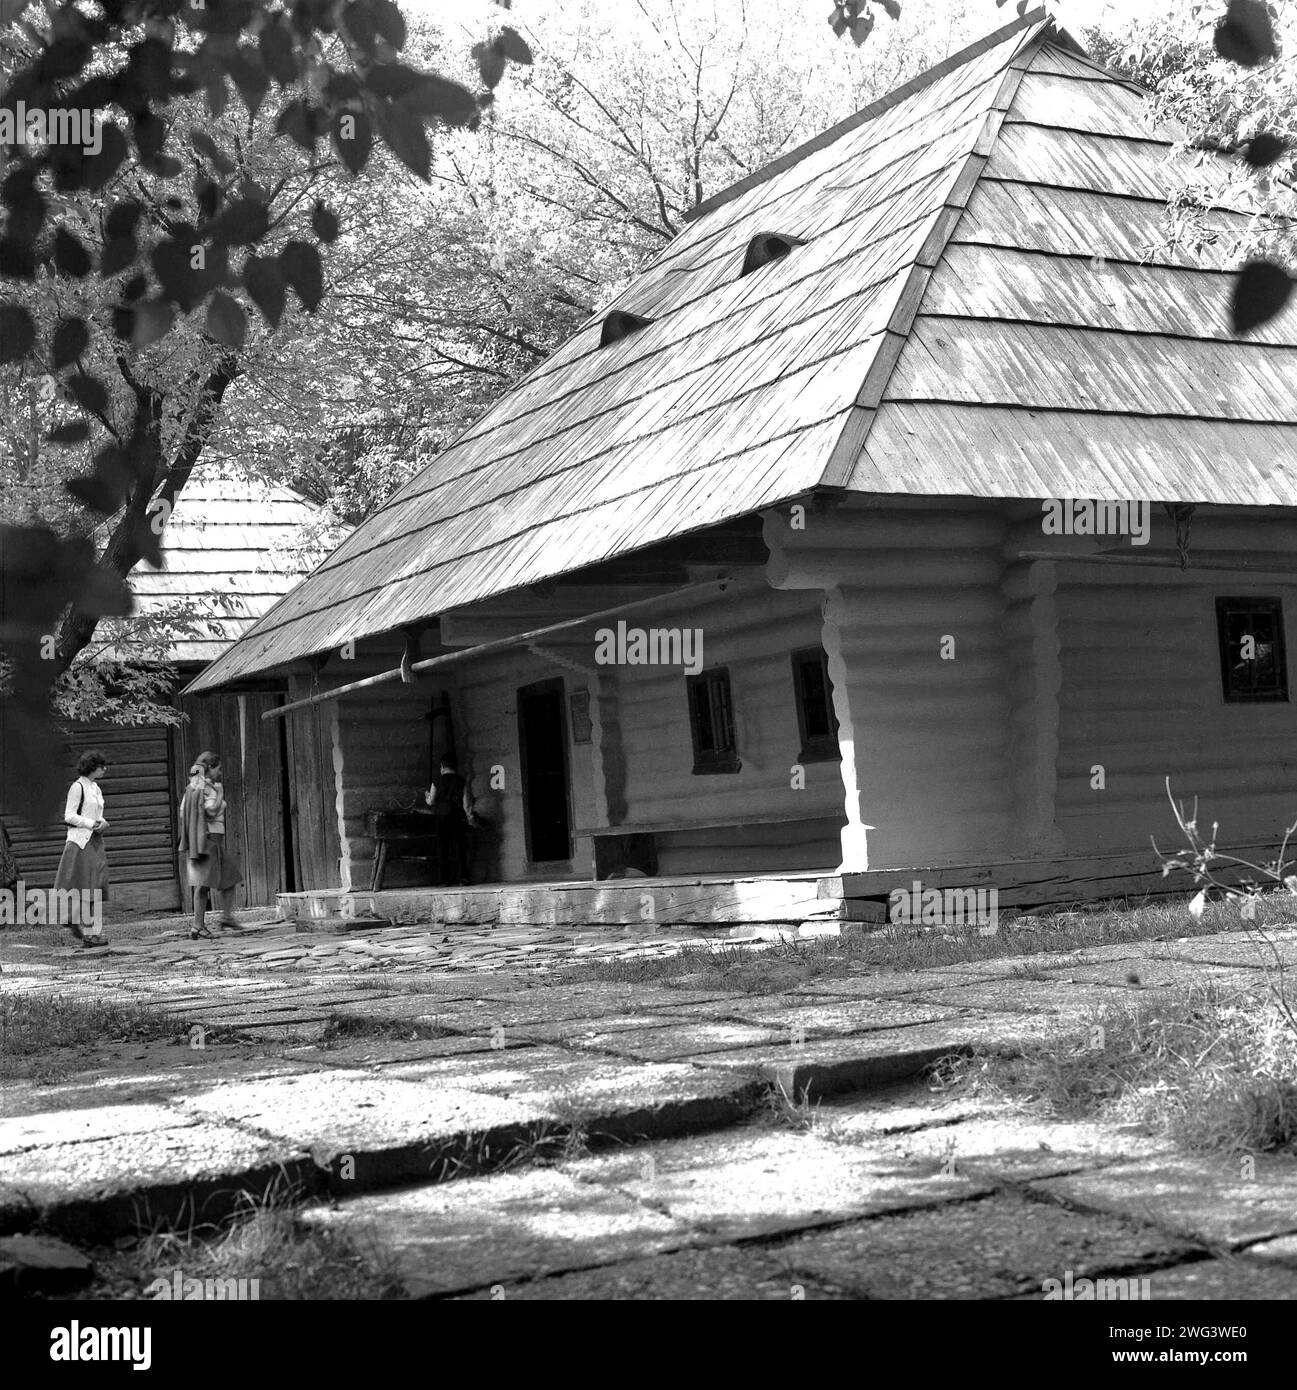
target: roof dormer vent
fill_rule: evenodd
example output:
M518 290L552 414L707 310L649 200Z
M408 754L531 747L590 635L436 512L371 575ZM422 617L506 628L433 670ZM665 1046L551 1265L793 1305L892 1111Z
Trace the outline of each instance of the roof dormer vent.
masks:
M609 312L603 321L599 346L604 347L623 338L649 324L652 320L620 310L614 310Z
M740 278L749 274L769 263L786 257L793 247L805 244L802 239L784 233L761 233L754 237L748 245L740 274Z

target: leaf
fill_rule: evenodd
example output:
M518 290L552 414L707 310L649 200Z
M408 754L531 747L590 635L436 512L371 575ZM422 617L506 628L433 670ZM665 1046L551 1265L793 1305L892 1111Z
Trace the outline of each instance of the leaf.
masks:
M322 202L317 201L312 214L312 228L316 236L323 242L331 243L338 237L340 229L339 221L336 215Z
M209 302L206 318L207 331L213 337L235 351L241 350L245 342L247 327L245 316L241 306L228 294L216 291Z
M78 278L84 277L92 269L92 261L89 253L77 238L60 226L55 233L54 252L54 264L61 273Z
M1292 292L1293 280L1281 266L1265 260L1252 260L1247 263L1240 272L1235 284L1231 307L1232 331L1237 335L1243 335L1274 317L1283 309Z
M341 160L353 175L359 173L367 162L372 149L373 139L372 123L365 112L343 111L335 115L333 129L333 144Z
M106 412L108 404L108 394L103 384L93 377L81 373L72 377L68 383L68 387L75 400L83 406L88 413L101 415Z
M84 442L89 437L90 429L88 422L82 418L54 427L46 436L46 442L58 445L66 445Z
M397 50L402 49L406 43L407 33L405 22L400 10L393 0L371 0L370 9L378 34Z
M314 313L323 295L322 269L318 251L311 244L298 240L288 242L277 258L286 279L293 288L305 308Z
M366 53L373 53L378 31L375 19L371 14L367 5L354 0L343 11L342 19L349 35Z
M265 203L257 199L244 197L233 200L207 227L206 232L213 240L223 242L229 245L243 245L254 244L265 235L269 227L269 214Z
M77 610L91 616L128 617L135 611L134 597L131 590L121 576L101 565L96 565L90 571L75 604Z
M429 181L431 153L422 122L418 116L408 108L392 102L385 111L380 108L378 115L380 133L389 148L403 164L425 182Z
M1192 899L1188 905L1188 911L1191 917L1195 920L1199 920L1203 917L1206 901L1206 894L1205 890L1200 890L1196 896Z
M897 0L881 0L884 10L892 20L899 20L901 13L901 7Z
M505 26L494 41L506 59L522 65L530 65L533 61L533 55L528 45L513 28ZM883 0L885 5L889 5L894 0ZM896 6L899 14L899 5Z
M64 485L67 492L84 505L104 515L112 515L120 508L123 497L122 489L109 480L96 474L67 480Z
M1248 143L1244 157L1249 166L1256 168L1265 167L1280 158L1287 147L1285 141L1280 137L1268 132L1261 132Z
M136 305L130 336L132 344L136 349L142 349L163 338L171 329L175 316L173 306L167 301L154 299Z
M293 141L309 152L314 152L315 136L309 108L305 101L298 99L288 104L280 115L276 128L276 135L287 134Z
M151 252L151 259L155 274L165 296L188 313L204 295L204 282L191 262L192 245L179 243L173 239L159 243Z
M220 148L210 136L197 127L192 127L190 133L191 142L196 150L205 157L220 174L227 177L235 172L236 164Z
M88 191L96 191L108 183L128 156L129 148L123 132L114 122L104 122L101 127L101 147L98 153L86 159L81 167L80 187Z
M237 52L226 59L226 68L244 100L250 115L256 115L269 89L270 82L260 62L257 52L251 45L245 44Z
M407 65L398 63L376 65L364 78L364 85L376 95L384 97L397 97L406 95L416 90L424 80L422 74Z
M134 263L137 253L136 241L132 235L110 238L106 243L100 259L100 276L107 278L125 269Z
M286 303L286 289L284 275L276 258L249 256L243 269L243 283L250 297L272 328L278 327Z
M31 316L25 308L11 304L0 304L0 363L19 361L29 352L35 342L35 329Z
M298 68L293 39L289 29L276 18L268 22L259 37L259 50L265 69L282 89L296 81Z
M506 63L502 50L493 43L480 42L472 46L472 55L477 62L479 73L483 82L488 88L493 89L497 86L504 74Z
M1221 57L1245 67L1254 67L1279 57L1268 10L1261 0L1230 0L1226 14L1218 24L1214 34L1214 48Z
M68 317L61 320L57 326L52 337L52 364L56 370L76 361L84 352L89 343L89 332L84 321L76 317Z
M450 125L462 127L470 126L478 119L480 110L477 98L467 88L434 75L427 75L405 98L403 104L426 117L435 117Z

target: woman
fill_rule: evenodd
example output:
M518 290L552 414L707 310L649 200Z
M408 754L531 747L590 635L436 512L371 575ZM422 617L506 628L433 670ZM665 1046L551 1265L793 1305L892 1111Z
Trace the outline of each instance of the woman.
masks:
M108 900L109 876L103 833L109 826L104 817L104 796L98 784L108 768L107 759L100 751L89 751L80 758L77 767L78 776L68 790L63 821L68 825L67 840L57 869L54 887L56 892L100 892L100 903ZM75 919L67 923L74 936L87 947L106 945L106 941L94 926L86 933Z
M225 931L241 930L231 916L235 889L244 880L238 861L225 845L225 817L227 810L219 755L213 752L202 752L190 770L190 780L179 806L179 849L187 858L189 884L194 891L194 922L189 934L191 938L213 937L205 924L205 915L214 892L221 914L219 925Z

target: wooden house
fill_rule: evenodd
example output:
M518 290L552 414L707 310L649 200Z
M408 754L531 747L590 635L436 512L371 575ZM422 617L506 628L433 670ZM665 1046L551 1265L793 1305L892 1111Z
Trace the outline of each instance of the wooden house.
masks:
M374 851L365 813L413 800L434 753L453 746L493 832L477 873L501 884L647 875L821 875L847 897L913 879L997 883L1020 897L1083 897L1161 883L1149 837L1175 844L1165 778L1236 844L1276 842L1297 813L1297 727L1289 694L1285 623L1297 613L1297 307L1241 338L1229 326L1233 266L1220 248L1160 249L1166 202L1192 164L1216 231L1237 231L1250 209L1229 197L1227 159L1176 147L1180 132L1151 125L1145 92L1093 62L1039 10L997 32L710 200L616 300L517 385L198 677L188 694L286 679L293 726L331 805L321 886L365 887Z
M175 700L186 719L180 725L80 723L69 726L69 771L82 751L101 748L112 764L104 788L108 803L112 906L148 910L180 907L184 898L175 846L176 805L194 757L208 747L222 750L233 816L226 832L245 866L247 905L274 903L277 892L297 886L293 818L299 814L286 773L288 753L284 728L266 738L259 715L285 698L283 682L248 683L239 692L201 699L180 695ZM157 572L141 564L129 577L139 613L163 616L175 635L165 654L184 684L195 678L298 581L320 554L320 509L286 488L207 472L193 476L165 533L165 568ZM34 886L51 882L65 838L58 807L50 823L33 827L6 815L5 823L26 881ZM129 643L112 654L130 655Z

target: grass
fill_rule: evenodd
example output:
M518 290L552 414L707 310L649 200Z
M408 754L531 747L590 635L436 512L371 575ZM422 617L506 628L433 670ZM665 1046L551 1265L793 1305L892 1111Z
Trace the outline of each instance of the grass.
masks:
M1280 891L1261 899L1254 922L1242 922L1237 902L1208 903L1200 918L1189 915L1187 896L1129 904L1126 900L1076 911L1048 912L1001 921L997 934L983 937L977 930L901 929L893 927L763 945L692 944L671 955L622 956L608 960L593 960L555 972L556 982L659 983L671 987L753 994L776 993L814 979L885 970L910 971L1024 955L1066 953L1090 947L1215 934L1226 931L1290 924L1295 920L1292 895ZM1044 978L1035 966L1020 967L1020 978Z
M950 1059L936 1080L940 1086L964 1086L977 1093L1016 1099L1064 1119L1091 1118L1143 1126L1187 1151L1297 1154L1297 1038L1276 999L1225 991L1215 984L1206 984L1150 1000L1137 996L1096 1013L1087 1031L1061 1028L1016 1058L980 1057Z
M405 1298L394 1259L369 1241L329 1227L303 1221L291 1190L279 1189L258 1200L247 1199L244 1208L220 1225L151 1232L125 1250L97 1253L98 1280L82 1297L100 1299L144 1296L144 1291L157 1278L171 1280L177 1268L185 1279L257 1279L259 1300L377 1300Z
M455 1030L439 1025L435 1019L394 1019L333 1015L326 1020L316 1046L325 1049L367 1039L392 1041L425 1040L456 1036Z
M160 1012L140 1007L60 996L12 995L0 995L0 1075L7 1078L48 1079L48 1073L64 1071L51 1054L66 1053L84 1054L104 1044L121 1042L140 1043L177 1039L183 1031L176 1020Z

